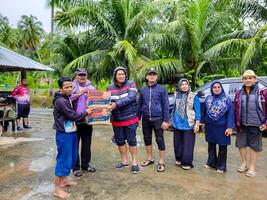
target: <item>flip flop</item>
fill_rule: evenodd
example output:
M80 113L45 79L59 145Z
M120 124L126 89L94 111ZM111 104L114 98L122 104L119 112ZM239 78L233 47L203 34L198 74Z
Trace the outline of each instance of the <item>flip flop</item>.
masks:
M146 166L153 164L154 164L155 161L153 160L145 160L145 161L141 163L141 166L145 167Z
M247 177L251 177L252 178L256 176L256 171L251 171L249 170L246 174Z
M237 170L238 172L242 173L248 170L248 167L247 166L242 164Z
M164 172L165 170L165 164L163 164L159 163L157 166L157 172Z

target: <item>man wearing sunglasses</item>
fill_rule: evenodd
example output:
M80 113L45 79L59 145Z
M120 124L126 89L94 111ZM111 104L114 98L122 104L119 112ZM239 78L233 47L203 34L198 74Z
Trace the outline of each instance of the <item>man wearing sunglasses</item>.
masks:
M78 159L75 167L73 172L75 176L80 177L78 176L82 176L82 171L93 172L97 171L96 170L93 166L90 165L91 157L91 144L93 127L85 122L85 121L84 117L83 119L77 122L77 126L78 142L82 144L81 149L81 153ZM75 73L75 79L73 82L73 90L71 98L71 100L73 103L74 108L76 112L80 112L86 110L87 106L87 98L88 98L87 94L88 90L95 90L95 89L91 84L91 83L87 78L87 70L83 68L78 68Z
M235 116L235 121L237 130L236 141L236 145L239 149L242 163L241 164L237 171L241 173L246 172L246 176L251 177L256 177L256 160L259 152L262 151L262 131L266 130L267 126L267 109L267 89L260 89L256 80L256 76L253 70L246 70L242 77L243 85L241 89L236 93L234 102ZM247 146L250 150L250 163L247 162Z

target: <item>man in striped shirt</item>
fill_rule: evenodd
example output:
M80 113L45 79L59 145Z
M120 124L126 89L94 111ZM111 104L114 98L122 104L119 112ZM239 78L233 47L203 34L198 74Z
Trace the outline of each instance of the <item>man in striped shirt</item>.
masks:
M110 106L111 114L111 122L113 127L114 135L121 157L121 162L115 165L115 169L121 169L129 166L128 158L127 153L127 149L125 141L128 142L131 155L132 159L132 173L136 174L139 173L139 168L136 157L137 157L137 151L136 130L138 125L137 108L136 96L137 94L136 84L132 81L128 80L127 75L125 68L121 67L117 67L114 71L113 76L113 83L108 87L108 91L111 91L111 102Z

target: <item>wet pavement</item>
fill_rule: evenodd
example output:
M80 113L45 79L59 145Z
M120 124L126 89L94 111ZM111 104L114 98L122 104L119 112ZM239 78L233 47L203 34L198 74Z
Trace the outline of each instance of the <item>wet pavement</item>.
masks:
M204 139L204 135L198 135L196 140L194 168L190 171L186 171L174 165L172 138L172 132L165 132L165 138L167 146L166 155L166 171L163 173L156 172L156 165L142 168L140 174L134 175L130 173L130 168L115 171L114 166L119 160L119 154L116 146L111 143L112 130L110 126L95 126L93 131L92 152L92 163L97 169L96 173L84 173L82 177L78 178L78 186L66 189L72 196L68 199L79 200L128 200L143 199L158 200L162 199L167 200L176 199L219 200L239 200L243 199L252 200L263 200L267 199L267 138L263 138L264 150L260 155L258 162L257 175L255 178L249 178L242 174L235 171L240 163L238 150L234 146L235 137L232 137L232 144L228 150L228 170L224 175L218 174L215 170L205 169L203 166L207 158L207 145ZM33 129L21 133L13 134L9 132L2 134L5 136L14 136L17 138L29 138L33 140L27 141L23 140L18 143L0 146L0 200L37 200L58 199L53 197L53 184L56 149L52 127L52 115L47 113L36 112L31 114L30 119ZM141 135L141 130L138 128L138 147L139 153L138 158L140 162L146 158L145 149ZM158 157L156 148L154 148L155 161Z

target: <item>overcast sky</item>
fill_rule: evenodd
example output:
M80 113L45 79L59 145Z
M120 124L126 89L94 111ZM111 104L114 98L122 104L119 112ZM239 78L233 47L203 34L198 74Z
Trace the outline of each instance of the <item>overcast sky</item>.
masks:
M22 15L32 15L37 17L40 22L41 20L44 29L46 32L50 32L50 9L47 5L47 0L0 0L0 14L7 17L8 18L11 25L11 26L16 27L18 22L21 18Z

